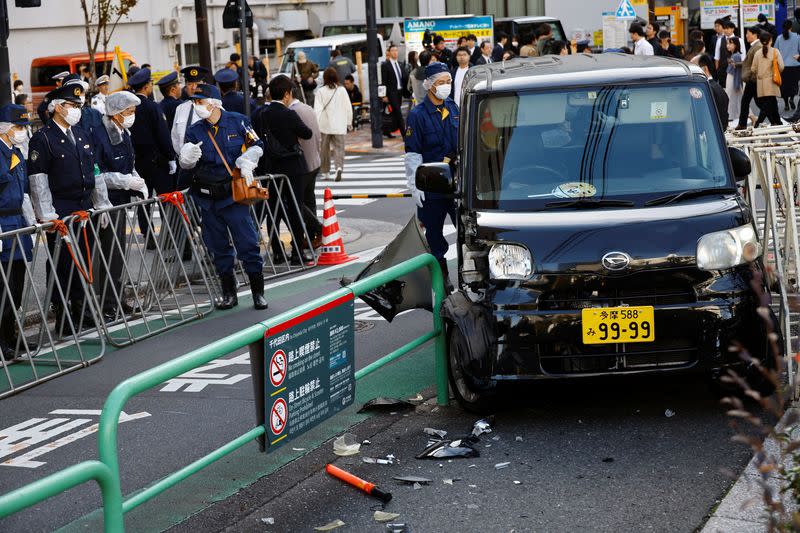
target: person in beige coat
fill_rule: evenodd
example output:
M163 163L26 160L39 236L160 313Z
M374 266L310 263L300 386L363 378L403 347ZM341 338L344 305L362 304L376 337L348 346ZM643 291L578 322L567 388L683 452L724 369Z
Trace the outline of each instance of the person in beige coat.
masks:
M318 89L314 104L314 109L317 115L321 137L321 162L320 171L324 180L330 171L335 181L341 181L344 162L345 140L346 133L352 128L352 108L348 94L345 88L341 86L335 69L328 67L323 74L323 86ZM334 167L330 166L333 158Z
M757 85L757 95L756 102L761 111L755 126L759 126L767 117L772 125L781 125L782 121L779 113L777 99L781 94L780 85L775 83L773 77L773 62L777 61L779 70L783 72L784 64L781 53L771 45L772 37L768 32L761 32L759 39L762 45L761 50L754 55L751 69Z

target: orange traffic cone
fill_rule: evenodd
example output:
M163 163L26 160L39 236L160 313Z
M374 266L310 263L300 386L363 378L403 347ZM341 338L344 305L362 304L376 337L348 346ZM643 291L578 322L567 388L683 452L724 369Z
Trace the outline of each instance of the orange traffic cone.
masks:
M357 259L346 254L340 232L335 208L332 197L332 193L330 188L326 188L324 192L324 199L322 231L323 240L322 251L317 262L318 265L335 265L345 263Z

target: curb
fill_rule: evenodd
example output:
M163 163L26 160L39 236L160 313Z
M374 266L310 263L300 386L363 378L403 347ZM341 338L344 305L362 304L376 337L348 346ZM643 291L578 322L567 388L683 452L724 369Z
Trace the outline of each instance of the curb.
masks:
M768 530L767 516L764 511L763 494L762 488L759 482L762 478L758 470L754 456L716 508L700 531L702 533L715 533L735 531L741 533L761 533ZM779 443L771 437L765 440L763 447L765 453L777 458ZM790 494L779 495L785 508L789 511L798 508L793 502ZM779 494L779 485L775 477L771 476L767 483L773 488L775 494ZM775 427L782 428L789 413L798 407L790 407Z

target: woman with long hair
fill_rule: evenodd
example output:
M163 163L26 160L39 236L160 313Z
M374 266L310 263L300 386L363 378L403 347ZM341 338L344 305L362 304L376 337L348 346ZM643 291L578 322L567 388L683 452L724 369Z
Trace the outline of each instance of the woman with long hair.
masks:
M777 64L778 70L783 72L784 66L782 55L778 50L771 46L772 36L766 32L761 32L759 39L762 44L761 50L754 55L752 67L752 74L756 78L757 90L756 102L761 112L754 126L759 126L767 117L772 125L780 125L782 121L778 111L777 97L781 95L781 89L780 84L776 83L774 77L774 65Z
M775 47L780 51L785 67L782 74L781 97L783 98L786 110L791 110L795 109L795 98L798 93L798 84L800 81L800 62L797 60L800 55L800 35L792 31L792 20L785 20L783 26L783 30L781 35L779 35L775 43Z
M690 43L689 50L685 58L686 60L695 64L698 64L700 56L704 54L706 49L704 41L700 40L695 40Z
M318 89L314 104L314 109L317 114L321 136L321 161L320 172L325 180L329 173L337 181L341 180L343 171L346 133L352 128L352 108L348 94L345 88L339 85L338 77L335 69L329 66L323 73L323 86ZM333 160L335 171L331 166L331 158Z
M732 118L739 117L741 106L741 100L743 92L742 69L742 64L744 57L741 47L741 43L739 39L728 39L726 44L728 55L728 64L725 91L729 98L728 111L728 116Z

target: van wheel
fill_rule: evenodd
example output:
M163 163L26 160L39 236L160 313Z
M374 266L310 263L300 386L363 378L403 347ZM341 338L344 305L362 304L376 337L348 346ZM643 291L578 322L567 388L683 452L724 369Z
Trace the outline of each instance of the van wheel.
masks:
M450 386L455 398L461 407L468 411L480 414L487 414L492 412L496 405L496 395L494 391L481 390L476 387L471 379L463 370L460 362L469 349L466 341L460 330L456 327L451 327L448 345L448 370Z

